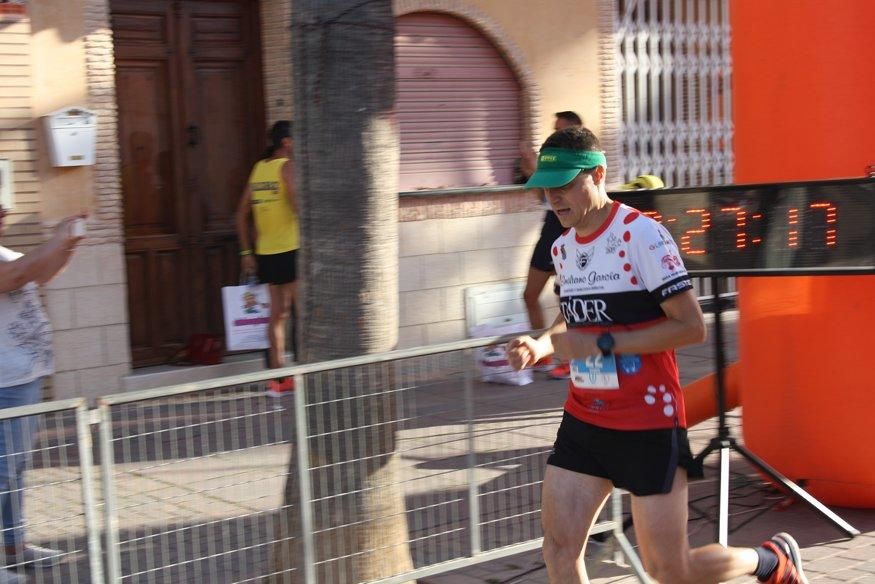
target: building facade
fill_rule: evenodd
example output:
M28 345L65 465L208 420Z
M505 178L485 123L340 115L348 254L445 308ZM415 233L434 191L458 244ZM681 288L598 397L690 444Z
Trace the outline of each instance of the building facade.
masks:
M220 287L235 283L238 259L232 214L249 169L263 147L265 127L278 119L293 119L289 0L42 0L25 3L25 14L0 23L0 157L11 161L15 205L2 244L21 251L43 240L52 224L66 214L89 209L88 237L68 269L44 290L55 333L57 369L52 386L53 397L96 396L123 390L134 376L171 360L195 332L221 332ZM602 139L616 183L644 172L665 175L676 185L732 180L727 2L656 2L549 0L533 11L529 2L500 0L396 0L398 111L401 132L400 255L400 344L413 347L466 337L464 290L472 285L523 280L544 213L534 195L512 184L520 142L534 147L550 133L554 111L575 110ZM58 169L49 163L42 118L55 110L82 105L98 115L95 165ZM556 305L548 290L543 305Z

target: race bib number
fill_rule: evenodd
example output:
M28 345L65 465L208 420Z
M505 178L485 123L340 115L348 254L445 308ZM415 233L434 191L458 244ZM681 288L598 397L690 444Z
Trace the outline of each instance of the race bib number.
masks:
M587 357L586 359L575 359L571 361L571 381L576 388L582 389L615 390L620 389L615 356L612 354L607 356L600 355Z

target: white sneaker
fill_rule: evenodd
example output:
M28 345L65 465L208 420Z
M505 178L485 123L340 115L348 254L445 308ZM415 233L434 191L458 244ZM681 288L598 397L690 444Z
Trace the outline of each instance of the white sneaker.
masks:
M61 550L51 549L33 545L25 545L21 551L13 556L7 555L7 562L22 566L26 568L42 569L51 568L59 563L66 553Z
M26 578L11 571L4 569L0 569L0 584L26 584Z

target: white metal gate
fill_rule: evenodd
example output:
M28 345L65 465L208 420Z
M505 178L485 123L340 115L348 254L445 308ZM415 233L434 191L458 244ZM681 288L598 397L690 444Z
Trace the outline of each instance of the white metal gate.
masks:
M620 164L613 166L619 172L612 177L618 181L628 181L643 173L659 175L668 187L731 183L733 177L729 0L604 0L601 26L612 34L603 36L602 55L605 86L602 95L608 138L606 148Z

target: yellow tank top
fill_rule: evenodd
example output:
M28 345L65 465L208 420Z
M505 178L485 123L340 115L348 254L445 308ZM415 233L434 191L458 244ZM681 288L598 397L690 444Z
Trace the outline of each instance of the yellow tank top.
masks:
M251 200L256 231L255 253L261 255L284 253L299 248L299 222L297 214L288 202L286 188L281 176L281 170L288 158L277 158L259 161L253 168L248 183L252 194Z

